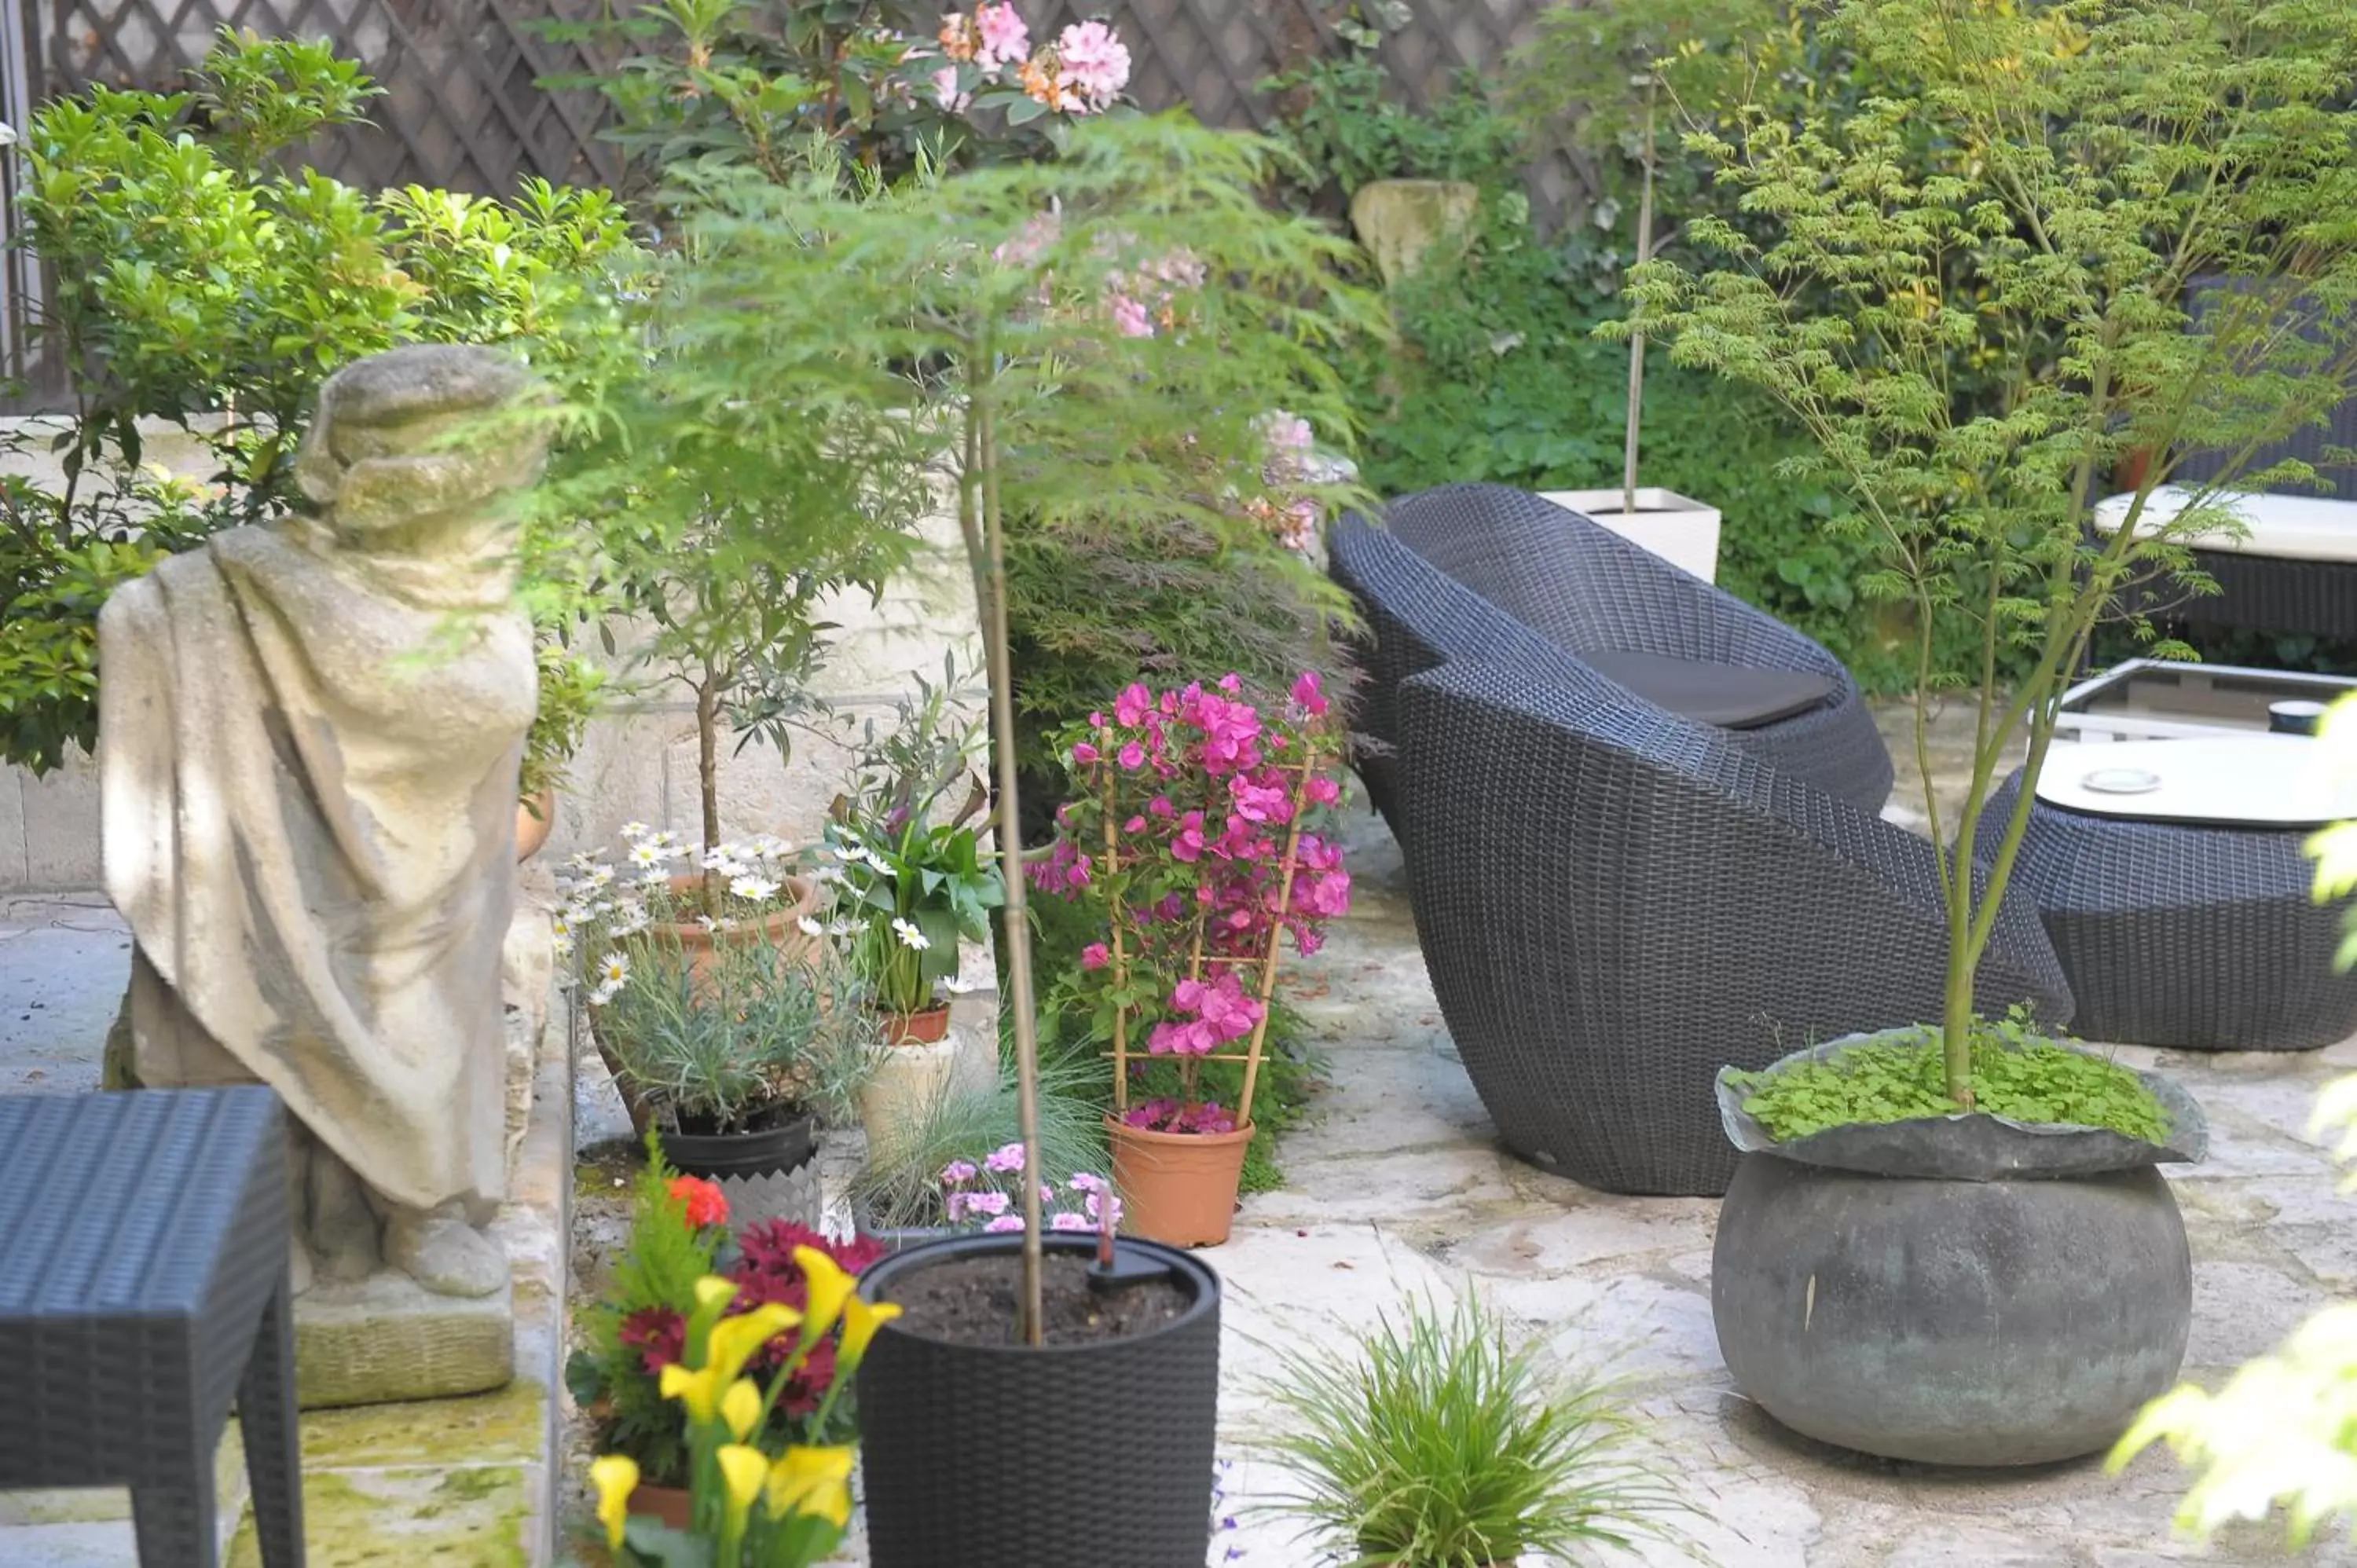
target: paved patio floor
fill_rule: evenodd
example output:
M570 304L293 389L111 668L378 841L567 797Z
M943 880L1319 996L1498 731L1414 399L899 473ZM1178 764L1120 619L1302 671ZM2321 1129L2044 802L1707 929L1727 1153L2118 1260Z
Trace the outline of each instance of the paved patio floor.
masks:
M1711 1328L1708 1279L1717 1199L1612 1197L1548 1174L1505 1153L1453 1052L1419 956L1398 851L1378 820L1360 816L1352 823L1354 911L1305 970L1300 997L1329 1061L1318 1116L1284 1144L1285 1190L1247 1200L1232 1242L1211 1254L1228 1285L1222 1410L1230 1503L1247 1505L1212 1555L1271 1568L1304 1568L1318 1557L1284 1525L1254 1520L1248 1506L1280 1479L1250 1455L1249 1437L1265 1417L1255 1392L1279 1343L1339 1342L1407 1294L1471 1289L1514 1323L1546 1340L1566 1368L1602 1369L1624 1378L1657 1450L1698 1511L1691 1550L1649 1550L1644 1562L1769 1568L2149 1568L2178 1563L2253 1564L2287 1562L2274 1534L2255 1530L2202 1550L2171 1535L2169 1520L2184 1478L2166 1455L2148 1455L2115 1479L2093 1460L2003 1475L1960 1474L1849 1455L1779 1429L1732 1388ZM2304 1134L2316 1089L2357 1064L2357 1040L2299 1056L2120 1051L2123 1060L2179 1074L2208 1111L2213 1137L2207 1164L2170 1170L2193 1243L2197 1306L2187 1371L2213 1383L2237 1362L2269 1348L2309 1311L2357 1287L2357 1198L2339 1198L2331 1163ZM1902 709L1884 715L1902 776L1892 819L1920 822ZM1958 711L1943 718L1933 768L1951 795ZM2347 1540L2289 1561L2357 1563Z

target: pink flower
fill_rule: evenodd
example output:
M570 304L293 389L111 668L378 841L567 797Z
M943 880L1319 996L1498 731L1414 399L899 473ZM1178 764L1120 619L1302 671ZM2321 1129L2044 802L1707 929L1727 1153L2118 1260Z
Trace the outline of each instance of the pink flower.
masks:
M985 3L975 7L974 19L980 40L976 59L985 69L1021 63L1031 51L1028 26L1011 0L996 4Z
M1178 860L1190 864L1199 860L1207 846L1201 829L1203 820L1201 811L1189 811L1181 821L1180 831L1170 840L1170 853Z
M1074 1191L1090 1194L1101 1193L1107 1190L1107 1185L1103 1177L1090 1172L1074 1172L1068 1184Z
M985 1233L1009 1233L1020 1231L1025 1229L1025 1220L1021 1215L1007 1215L992 1220L983 1228Z
M1333 779L1318 774L1305 780L1304 790L1305 798L1311 803L1322 806L1332 805L1340 800L1340 786Z
M1103 20L1090 20L1066 27L1059 37L1056 48L1067 79L1092 110L1109 105L1129 82L1133 58L1116 32Z
M1122 769L1134 772L1143 767L1146 759L1146 754L1143 746L1135 740L1122 746L1116 759Z
M985 1164L990 1171L997 1173L1020 1173L1027 1164L1025 1145L1019 1141L1004 1144L986 1157Z
M1059 1211L1049 1219L1049 1229L1056 1231L1074 1232L1082 1231L1093 1231L1098 1228L1095 1220L1084 1214L1068 1211Z
M1281 785L1253 780L1242 775L1231 780L1231 793L1237 814L1246 821L1256 822L1284 822L1291 817L1291 803Z
M1291 693L1294 702L1308 716L1323 717L1330 709L1330 703L1322 693L1319 676L1314 671L1305 671L1296 680Z
M1123 832L1126 833L1135 834L1144 832L1147 824L1144 815L1133 815L1124 823Z
M1127 294L1117 293L1111 296L1109 310L1114 327L1123 336L1130 338L1145 338L1154 336L1156 328L1152 315L1143 303Z
M1220 689L1232 694L1239 693L1242 689L1241 676L1232 671L1219 679L1217 683Z
M1147 811L1158 819L1168 820L1175 815L1175 807L1167 795L1157 795L1148 801Z
M1107 944L1102 942L1091 943L1083 949L1082 955L1082 964L1084 970L1095 971L1104 969L1110 963L1110 955Z
M947 1207L950 1219L953 1222L962 1218L982 1215L997 1216L1007 1212L1011 1201L1006 1193L994 1190L970 1191L951 1194Z
M1072 757L1075 763L1084 766L1092 765L1100 759L1101 754L1098 747L1087 742L1076 743L1072 749Z
M958 68L953 64L943 66L934 72L931 79L936 102L942 110L954 113L963 112L970 106L971 95L960 91Z
M1143 683L1134 683L1119 694L1115 701L1114 714L1116 722L1125 726L1133 727L1142 724L1152 711L1152 694Z
M940 1178L944 1185L960 1186L975 1178L978 1174L977 1168L973 1162L956 1159L943 1167Z

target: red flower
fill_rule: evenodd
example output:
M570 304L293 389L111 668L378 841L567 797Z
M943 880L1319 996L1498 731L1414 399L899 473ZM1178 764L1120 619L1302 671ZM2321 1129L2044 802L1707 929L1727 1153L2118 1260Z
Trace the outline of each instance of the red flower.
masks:
M696 1229L725 1224L728 1215L728 1204L723 1190L715 1182L690 1176L679 1176L669 1184L669 1194L684 1204L687 1225Z
M679 1362L683 1356L686 1324L680 1314L667 1306L651 1306L630 1315L620 1325L618 1337L622 1344L641 1348L644 1369L651 1375L658 1374L663 1367Z

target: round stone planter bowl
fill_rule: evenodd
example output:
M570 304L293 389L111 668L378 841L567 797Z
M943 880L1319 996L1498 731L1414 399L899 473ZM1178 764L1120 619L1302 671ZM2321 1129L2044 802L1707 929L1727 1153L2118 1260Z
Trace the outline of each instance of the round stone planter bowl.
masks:
M1209 1550L1218 1396L1220 1289L1217 1274L1189 1252L1125 1237L1117 1241L1125 1263L1158 1263L1192 1300L1175 1319L1134 1337L1071 1344L951 1343L888 1322L880 1331L856 1379L870 1563L884 1568L1200 1568ZM871 1264L858 1279L862 1299L888 1303L927 1269L971 1256L1015 1253L1019 1234L968 1234L917 1243ZM1095 1237L1051 1233L1042 1239L1049 1253L1092 1257Z
M1721 1117L1744 1156L1722 1205L1712 1266L1713 1315L1722 1354L1739 1389L1782 1425L1827 1444L1889 1458L1957 1466L2022 1466L2077 1457L2109 1447L2146 1402L2176 1384L2191 1322L2190 1258L2181 1215L2157 1163L2200 1160L2207 1146L2201 1110L2173 1080L2140 1073L2172 1117L2167 1146L2092 1128L2027 1125L1981 1114L1840 1128L1778 1145L1740 1106L1746 1093L1720 1079ZM1854 1041L1835 1041L1776 1064L1824 1057Z

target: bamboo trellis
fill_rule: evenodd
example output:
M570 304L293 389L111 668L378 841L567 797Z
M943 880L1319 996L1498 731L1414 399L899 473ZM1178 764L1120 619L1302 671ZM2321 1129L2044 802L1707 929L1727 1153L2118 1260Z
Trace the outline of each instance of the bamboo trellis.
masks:
M1308 803L1307 788L1330 753L1321 732L1303 732L1302 755L1281 770L1291 777L1289 822L1276 872L1277 894L1260 948L1247 953L1210 953L1205 950L1211 908L1199 902L1192 917L1188 976L1200 984L1211 966L1257 967L1254 994L1260 1010L1243 1052L1189 1053L1178 1058L1187 1106L1198 1104L1199 1066L1207 1060L1243 1064L1244 1071L1234 1118L1238 1128L1248 1127L1265 1048ZM1100 784L1105 875L1117 879L1122 866L1119 841L1116 779L1111 730L1099 729ZM1126 998L1130 989L1135 912L1127 900L1118 896L1110 900L1110 963L1117 993ZM1115 1114L1128 1109L1133 1003L1125 999L1115 1005L1113 1050Z

